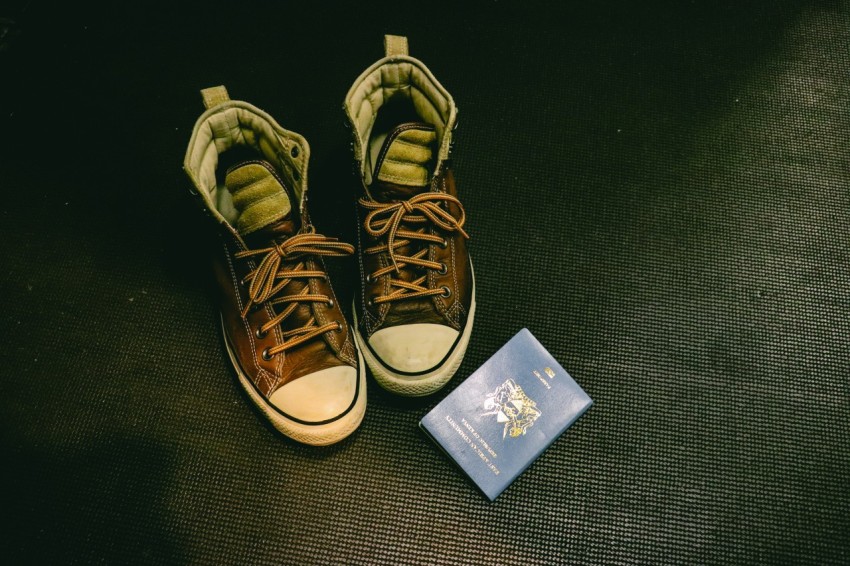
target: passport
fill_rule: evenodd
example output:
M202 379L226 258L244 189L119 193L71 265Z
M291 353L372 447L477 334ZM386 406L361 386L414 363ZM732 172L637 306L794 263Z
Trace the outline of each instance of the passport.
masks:
M491 501L495 500L529 465L592 405L592 400L527 329L522 329L477 370L428 413L420 422L420 427L465 473Z

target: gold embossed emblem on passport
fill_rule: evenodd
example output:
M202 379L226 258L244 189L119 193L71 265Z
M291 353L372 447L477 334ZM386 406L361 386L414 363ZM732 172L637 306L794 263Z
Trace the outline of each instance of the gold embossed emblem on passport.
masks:
M515 383L513 379L509 379L494 390L484 401L484 408L487 412L481 415L495 415L498 423L504 423L503 438L509 435L512 439L524 434L542 414L537 408L536 403L525 394L520 386Z

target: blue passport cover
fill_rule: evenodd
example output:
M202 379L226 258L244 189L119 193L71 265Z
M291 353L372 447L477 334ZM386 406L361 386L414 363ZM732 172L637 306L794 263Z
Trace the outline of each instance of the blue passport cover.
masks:
M526 328L518 333L421 420L420 427L452 458L483 492L492 501L560 435L592 405L592 400Z

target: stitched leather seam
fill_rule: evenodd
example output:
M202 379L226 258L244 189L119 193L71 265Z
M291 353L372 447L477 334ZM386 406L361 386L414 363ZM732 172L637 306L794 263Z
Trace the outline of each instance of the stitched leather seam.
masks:
M357 230L357 238L358 262L360 274L360 293L361 311L363 314L363 322L367 336L371 334L371 328L368 311L366 309L366 301L365 297L366 293L365 270L362 238L360 224L360 219L359 210L355 204L355 214Z
M382 325L385 320L390 308L390 303L384 303L379 305L378 312L378 316L376 322L376 327ZM387 296L391 290L390 285L390 277L382 276L381 281L382 295ZM380 266L382 269L389 266L389 260L382 253L378 258Z
M318 321L320 326L323 326L327 320L324 315L317 306L317 303L314 302L310 304L310 309ZM307 285L311 294L318 294L318 283L313 278L309 278ZM305 262L305 265L310 269L310 262ZM325 267L322 261L322 268Z
M331 347L336 351L337 355L342 353L343 344L338 341L337 332L325 332L323 337L329 340ZM320 323L320 327L324 325L328 319L325 316L316 305L316 303L311 304L313 311ZM331 298L338 306L338 302L332 285L328 279L327 285L329 289ZM323 259L320 257L317 258L323 272L327 274L327 269ZM318 288L318 283L315 283L316 289L311 289L311 292L317 294ZM314 281L311 277L310 282Z
M246 317L240 317L246 331L247 336L251 346L252 357L257 373L258 380L262 379L269 387L267 388L269 392L276 384L269 381L266 373L259 363L257 356L257 348ZM244 308L239 291L239 279L237 275L226 243L222 242L224 249L225 257L231 277L231 281L234 286L234 292L236 299L238 309L240 313ZM253 262L249 262L249 266L253 269Z
M450 256L451 262L451 267L454 289L455 305L460 305L462 309L460 297L460 291L457 273L457 266L456 257L457 251L454 236L450 241L450 246L451 252ZM444 193L447 193L446 182L446 176L443 176L441 180L441 187ZM460 327L460 321L459 314L455 308L454 317L454 321L457 326Z
M450 248L451 252L450 256L452 277L453 281L454 293L454 299L456 305L459 301L459 286L457 276L457 268L455 260L455 256L456 250L454 237L450 241ZM455 324L459 324L459 319L458 321L457 316L455 313L454 318Z
M455 246L455 239L453 236L449 241L451 269L453 284L453 291L456 303L458 299L457 293L458 291L457 272L455 258L456 251ZM442 192L447 194L446 183L446 178L444 175L441 179L441 188ZM454 323L457 323L456 319Z

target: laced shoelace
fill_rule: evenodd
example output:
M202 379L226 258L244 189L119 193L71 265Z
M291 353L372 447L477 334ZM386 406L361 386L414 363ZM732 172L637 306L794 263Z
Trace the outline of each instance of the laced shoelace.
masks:
M388 253L392 264L367 275L367 283L391 272L400 273L400 269L408 264L444 273L447 268L445 264L425 259L428 252L427 246L408 256L397 253L397 249L408 245L417 240L446 247L447 241L440 236L426 232L429 223L446 232L459 232L465 239L470 237L463 229L465 221L465 211L457 198L444 193L422 193L405 201L386 203L381 203L365 198L359 198L359 204L369 211L364 220L364 230L376 239L386 236L386 242L363 250L367 254ZM373 298L374 304L439 295L448 296L447 288L430 289L424 285L428 275L423 275L409 282L392 277L389 284L396 289L388 294ZM460 212L458 219L440 205L450 203L456 205ZM401 227L402 223L423 226L415 231Z
M304 269L306 262L305 256L344 256L354 253L354 247L336 239L310 232L297 234L281 242L266 248L237 252L234 257L241 258L263 256L256 269L247 275L243 281L248 287L249 300L242 312L242 317L246 316L253 306L268 302L272 305L287 305L281 312L257 329L257 337L262 338L269 331L286 320L298 307L300 303L323 302L333 306L332 298L323 294L311 294L307 283L299 293L277 297L276 295L294 279L328 278L324 271ZM337 321L319 326L312 315L303 326L282 332L283 342L263 351L263 358L267 360L278 354L330 331L342 330ZM291 267L286 267L298 258L304 258Z

